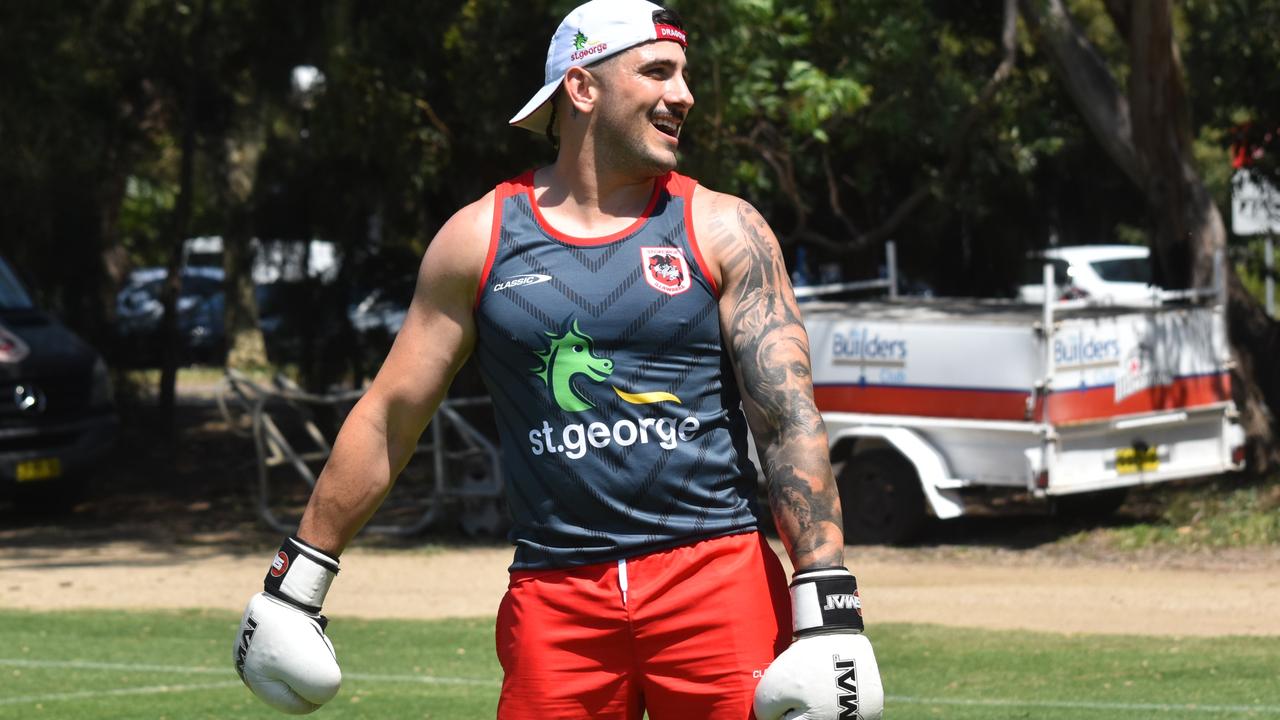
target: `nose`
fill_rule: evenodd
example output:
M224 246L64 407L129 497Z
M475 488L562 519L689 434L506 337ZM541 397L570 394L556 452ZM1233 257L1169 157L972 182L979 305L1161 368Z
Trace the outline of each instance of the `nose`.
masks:
M667 84L667 91L664 99L669 108L678 109L686 113L693 106L695 101L692 93L683 75L675 74Z

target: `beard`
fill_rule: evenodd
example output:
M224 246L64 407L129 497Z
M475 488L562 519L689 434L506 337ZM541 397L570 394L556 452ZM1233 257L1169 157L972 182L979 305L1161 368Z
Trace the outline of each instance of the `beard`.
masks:
M626 173L641 176L657 177L672 171L677 167L677 157L675 151L665 146L657 146L649 133L656 132L647 115L640 117L633 113L614 113L603 116L597 126L597 151L610 167Z

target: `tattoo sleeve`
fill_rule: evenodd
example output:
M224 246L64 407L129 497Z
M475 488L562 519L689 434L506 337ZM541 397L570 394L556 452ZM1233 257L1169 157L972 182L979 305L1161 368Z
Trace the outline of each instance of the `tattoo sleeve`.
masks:
M843 565L843 535L840 500L832 474L825 427L814 402L808 340L776 240L762 216L751 205L728 196L717 196L713 203L735 202L737 207L714 209L708 228L722 265L722 290L720 302L722 332L735 368L745 409L768 486L769 501L779 533L796 569Z

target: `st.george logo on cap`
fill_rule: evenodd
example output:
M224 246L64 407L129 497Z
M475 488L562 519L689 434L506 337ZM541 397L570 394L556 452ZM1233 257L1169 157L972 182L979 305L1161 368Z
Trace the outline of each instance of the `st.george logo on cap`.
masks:
M570 12L557 28L548 49L543 86L508 123L540 134L546 131L551 117L551 107L549 103L570 68L589 65L645 42L657 40L669 40L687 47L686 33L677 27L656 21L655 15L664 9L648 0L591 0Z

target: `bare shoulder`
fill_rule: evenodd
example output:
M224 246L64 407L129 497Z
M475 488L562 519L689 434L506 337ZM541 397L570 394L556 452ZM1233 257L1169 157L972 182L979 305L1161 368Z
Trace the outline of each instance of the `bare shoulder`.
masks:
M436 278L446 277L459 281L478 283L488 250L492 227L495 192L491 191L483 197L458 210L441 228L431 242L425 255L419 277L432 276Z
M693 202L693 225L699 244L721 287L731 287L753 263L764 261L769 264L782 261L777 239L765 219L748 201L733 195L712 190L699 185L695 191Z
M721 244L730 239L730 230L736 226L739 206L746 203L742 199L730 194L713 190L699 184L695 188L692 204L693 208L692 216L695 231L705 250L715 252Z

